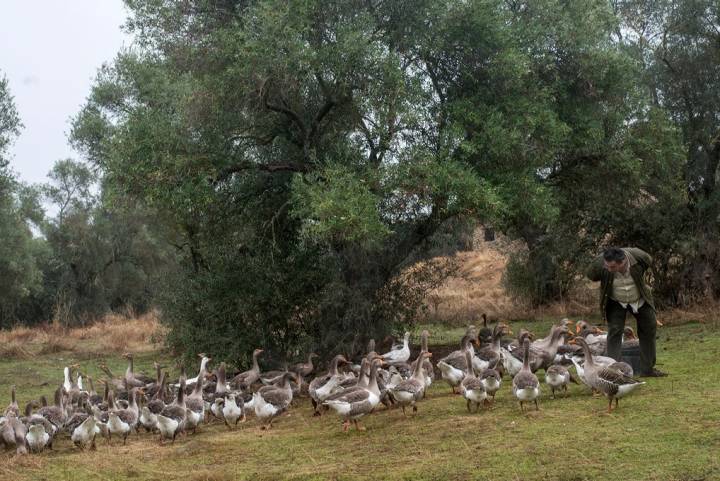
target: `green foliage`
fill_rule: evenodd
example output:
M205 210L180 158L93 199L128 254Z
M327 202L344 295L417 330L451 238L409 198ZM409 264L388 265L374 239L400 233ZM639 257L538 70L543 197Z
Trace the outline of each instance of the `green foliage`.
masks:
M450 271L428 263L407 275L412 263L438 253L438 246L476 221L487 222L527 243L528 253L512 261L508 281L538 304L562 297L587 257L604 241L631 242L655 251L667 263L682 242L645 240L664 209L679 215L684 201L681 151L675 120L653 103L646 87L647 59L618 38L625 27L616 3L601 0L516 2L459 0L375 2L350 1L164 2L131 0L129 26L138 43L100 71L92 93L73 125L72 140L102 172L106 198L130 198L161 215L156 231L176 247L180 265L168 276L162 303L173 346L184 353L193 347L242 359L258 344L289 357L299 347L352 351L369 336L380 336L413 322L424 292Z
M34 244L29 223L32 219L38 220L37 213L33 208L33 193L18 182L9 167L9 163L6 157L7 151L13 140L19 133L22 126L5 78L0 76L0 237L2 241L0 245L0 327L6 326L15 321L20 304L40 288L41 278L33 252Z
M293 181L291 203L293 207L291 214L302 221L301 235L318 242L325 242L332 245L342 243L376 244L381 242L390 232L386 225L381 222L378 210L381 198L373 193L364 178L339 166L330 165L321 172L303 176L297 173Z

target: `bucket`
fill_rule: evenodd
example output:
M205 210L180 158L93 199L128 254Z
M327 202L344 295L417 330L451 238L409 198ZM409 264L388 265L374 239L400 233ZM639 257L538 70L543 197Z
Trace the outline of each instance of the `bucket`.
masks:
M641 368L641 357L640 348L638 344L633 346L626 346L622 347L621 352L621 359L630 365L636 375L640 372Z

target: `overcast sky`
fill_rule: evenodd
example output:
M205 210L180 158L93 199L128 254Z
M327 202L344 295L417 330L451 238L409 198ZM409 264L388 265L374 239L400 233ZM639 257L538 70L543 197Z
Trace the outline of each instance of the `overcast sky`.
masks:
M79 159L79 155L68 146L67 135L70 129L69 119L77 113L87 97L97 70L103 63L111 61L122 47L130 45L130 39L119 29L127 16L122 0L2 0L0 11L0 71L9 79L9 86L24 126L20 136L10 150L12 157L11 164L22 180L33 183L44 182L46 175L56 160L69 157Z

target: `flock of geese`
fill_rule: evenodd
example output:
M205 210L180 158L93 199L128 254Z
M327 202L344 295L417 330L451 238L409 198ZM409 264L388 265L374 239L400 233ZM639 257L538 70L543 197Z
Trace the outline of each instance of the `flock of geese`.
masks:
M506 375L512 380L512 391L523 412L527 403L538 404L541 388L536 372L544 369L544 381L552 392L567 392L568 384L579 380L608 399L608 413L612 405L644 383L634 380L631 365L603 356L607 334L583 321L578 323L565 319L551 327L547 337L537 340L529 330L521 329L515 339L506 339L513 334L506 324L499 322L491 329L486 325L479 330L470 325L461 340L459 349L443 357L433 366L428 348L428 331L422 331L420 353L411 362L410 333L406 331L403 341L384 354L375 353L375 342L370 340L366 355L355 364L340 354L333 358L327 371L308 380L315 369L313 352L306 361L280 371L262 372L257 361L263 349L253 351L251 369L228 377L224 361L211 372L207 369L211 359L202 353L198 375L188 379L183 370L177 382L171 382L161 366L155 362L156 377L135 373L132 354L125 354L129 364L123 376L115 376L103 363L99 367L108 377L102 380L104 395L96 392L92 378L77 371L78 365L64 367L64 381L55 389L53 403L48 403L44 396L28 403L22 413L18 405L14 386L11 392L11 402L0 418L0 442L19 454L38 453L51 446L58 436L67 435L79 449L95 449L97 434L112 444L112 438L121 438L124 445L130 433L144 431L157 434L159 442L174 441L179 434L195 432L200 425L215 420L233 428L252 413L262 429L270 429L277 418L289 410L294 399L303 395L310 396L315 417L331 410L341 419L343 432L352 425L361 431L360 419L374 412L379 405L416 412L429 386L440 379L448 384L454 393L464 397L469 413L491 405ZM626 328L624 343L638 342L631 328ZM576 377L567 369L575 366Z

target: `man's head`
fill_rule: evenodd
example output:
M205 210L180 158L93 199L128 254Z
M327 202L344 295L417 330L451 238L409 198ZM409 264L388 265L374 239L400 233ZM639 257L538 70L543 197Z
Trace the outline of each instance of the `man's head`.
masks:
M610 272L623 272L626 270L628 261L625 253L622 249L615 247L610 247L604 251L603 256L605 268Z

